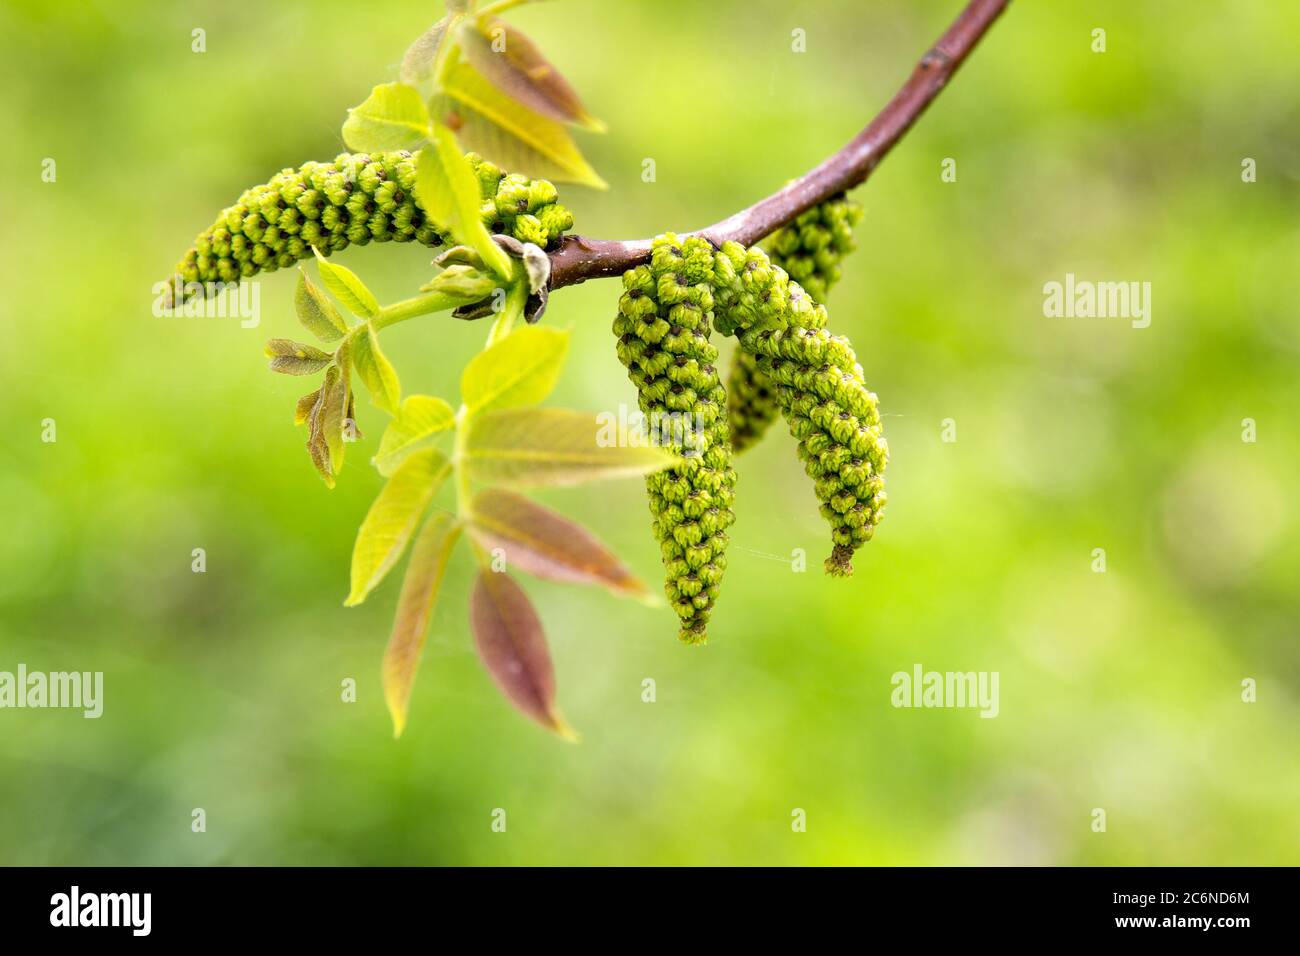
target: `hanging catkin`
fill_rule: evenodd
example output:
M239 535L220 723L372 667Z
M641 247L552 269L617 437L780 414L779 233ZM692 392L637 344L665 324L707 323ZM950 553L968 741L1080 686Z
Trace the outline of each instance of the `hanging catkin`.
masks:
M888 456L875 396L864 384L862 370L847 339L828 333L826 311L761 250L728 242L715 257L716 328L738 336L740 348L753 357L788 424L832 532L833 551L824 564L827 572L840 577L852 573L852 553L872 536L886 501L882 476Z
M841 195L811 209L772 235L764 244L773 262L781 267L818 302L824 304L830 289L841 277L840 263L855 247L853 229L862 217L862 207ZM771 384L759 369L756 356L738 348L733 355L727 386L729 416L733 449L738 454L757 443L779 413Z
M684 456L681 464L649 476L647 483L654 533L659 544L667 578L665 591L681 623L680 638L690 643L702 643L726 565L727 528L732 524L735 478L727 432L726 396L716 368L717 350L709 341L713 306L713 250L706 240L667 235L654 240L651 263L626 271L614 331L618 339L617 353L638 391L640 408L660 441Z

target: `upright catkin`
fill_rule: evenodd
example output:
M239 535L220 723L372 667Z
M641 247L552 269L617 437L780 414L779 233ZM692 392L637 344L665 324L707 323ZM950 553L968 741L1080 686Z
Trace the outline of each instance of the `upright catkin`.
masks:
M781 268L818 302L824 304L830 289L842 276L840 263L855 247L853 230L864 214L859 205L842 195L809 210L771 236L764 244L773 262ZM733 355L727 386L729 416L733 449L738 454L757 443L779 413L771 383L759 369L756 355L738 348Z
M788 424L820 503L820 510L832 528L833 551L824 564L827 573L838 576L852 574L852 554L871 537L882 516L886 499L883 477L888 455L875 395L866 388L861 367L848 340L827 332L827 311L759 249L728 242L715 257L716 326L721 332L737 334L741 350L753 356Z
M417 153L399 151L373 154L341 154L332 163L312 162L277 173L268 183L250 188L197 238L175 270L172 285L180 284L185 295L208 293L185 284L229 283L284 267L311 256L313 246L326 255L353 245L364 245L372 241L418 242L430 247L448 243L451 236L440 233L415 198ZM493 231L551 250L573 223L572 213L557 201L557 191L550 182L506 173L472 152L467 157L481 188L483 222Z
M617 353L637 389L640 407L658 441L684 455L681 464L649 476L647 486L654 534L659 543L666 574L665 591L681 622L680 638L689 643L702 643L726 565L727 530L733 521L735 475L728 438L725 391L716 367L718 352L709 340L713 297L713 249L706 240L666 235L655 239L650 263L631 269L623 275L624 291L612 330L618 338Z

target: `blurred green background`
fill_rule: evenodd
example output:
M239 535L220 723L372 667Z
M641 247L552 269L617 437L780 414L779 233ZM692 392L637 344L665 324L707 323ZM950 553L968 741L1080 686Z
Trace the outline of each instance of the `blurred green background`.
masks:
M0 710L0 862L7 864L980 864L1300 864L1298 507L1300 179L1300 8L1264 0L1219 5L1015 3L936 104L857 196L867 209L859 247L831 301L832 327L850 336L885 412L891 451L888 518L846 582L817 571L829 537L783 427L742 459L730 569L706 649L679 646L673 616L584 589L524 581L549 630L564 713L584 737L578 746L555 740L510 710L477 662L467 624L468 554L460 553L436 611L404 738L393 742L378 677L398 584L391 580L362 608L342 609L353 533L382 480L368 465L383 415L359 401L365 440L331 494L314 474L290 416L303 382L267 373L262 341L296 332L290 272L262 281L260 328L225 319L154 318L152 288L220 208L282 167L337 154L344 110L394 74L405 44L441 14L434 2L277 4L5 1L0 9L5 184L0 385L7 435L0 452L0 669L104 670L105 713ZM610 191L562 190L584 233L628 238L703 226L766 194L843 144L879 109L959 8L959 2L563 2L515 11L611 130L578 138ZM574 329L571 361L551 405L607 410L636 401L610 341L616 284L602 281L557 294L545 321ZM544 500L589 524L648 581L660 575L640 481L545 494ZM487 330L437 316L384 333L407 389L448 395ZM890 675L919 663L929 670L1000 672L1000 714L892 708ZM1043 317L1042 286L1070 272L1084 279L1152 282L1152 323ZM387 301L409 296L428 275L428 250L385 243L342 256ZM804 547L811 570L796 575L782 559ZM340 681L356 678L359 701L340 702ZM943 158L957 159L958 182L940 182ZM207 573L190 572L194 547L207 549ZM1242 158L1257 160L1258 182L1242 183ZM57 160L57 183L40 181L43 158ZM190 832L194 807L207 811L207 833ZM193 28L206 29L207 52L190 52ZM643 158L657 160L657 182L640 181ZM791 52L792 29L807 31L807 53ZM792 809L807 811L807 833L791 832ZM491 832L493 809L507 810L507 833ZM1242 419L1257 421L1258 442L1242 442ZM44 418L56 419L57 442L40 441ZM1257 681L1258 702L1241 701L1243 679ZM1092 809L1106 809L1107 832L1092 832ZM657 702L641 702L643 679L657 681ZM1093 548L1106 549L1107 572L1092 572ZM1096 27L1107 30L1107 52L1090 51Z

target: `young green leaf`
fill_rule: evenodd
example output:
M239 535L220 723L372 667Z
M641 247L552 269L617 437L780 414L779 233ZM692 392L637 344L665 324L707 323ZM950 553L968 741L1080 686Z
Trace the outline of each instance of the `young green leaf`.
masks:
M322 427L332 469L336 475L342 471L346 448L344 430L351 402L351 389L347 350L345 345L340 350L336 365L330 368L338 373L331 377L328 372L323 394L323 410Z
M419 288L423 292L437 292L454 297L465 303L474 303L492 294L494 290L501 287L501 280L470 265L453 264L448 266L431 280Z
M300 266L298 283L295 292L295 309L301 324L310 332L323 341L328 342L336 341L348 331L347 324L334 306L324 294L308 277L305 270Z
M484 550L501 548L509 565L541 578L563 582L599 585L618 595L644 600L650 597L648 590L605 546L580 525L515 493L499 489L489 489L476 496L471 507L469 531Z
M473 358L463 372L461 382L462 399L471 413L478 413L489 409L534 404L543 400L554 387L567 354L568 332L541 326L526 326L517 330Z
M484 569L478 574L471 598L471 622L478 651L497 687L518 710L544 727L568 739L577 739L556 708L554 671L540 621L525 593L508 575Z
M564 486L599 480L648 474L681 462L671 450L651 444L649 439L608 418L613 416L564 409L508 408L486 412L470 419L462 464L472 478L486 484L516 487Z
M349 269L330 262L313 246L321 277L327 289L345 305L353 314L366 318L370 318L379 312L379 305L375 297L359 278Z
M529 37L517 28L500 19L481 19L463 23L457 34L466 58L497 90L538 114L559 122L582 125L594 131L603 131L604 126L588 113L574 90Z
M509 279L514 271L510 258L492 239L482 221L480 209L482 201L479 183L452 131L441 124L434 124L432 137L433 145L421 151L417 163L416 191L418 200L434 221L449 228L458 242L472 247L482 258L486 266L503 279Z
M608 186L589 165L563 125L536 113L499 91L468 63L460 62L451 67L444 79L443 92L430 100L429 109L436 122L453 124L465 146L480 153L493 162L536 178L546 178L560 182L574 182L602 189Z
M458 242L462 241L456 233L458 207L453 194L453 185L436 149L430 147L420 151L417 157L416 195L419 205L424 208L430 220L441 228L452 231Z
M395 370L380 348L378 336L368 322L364 327L358 329L352 338L351 362L353 366L371 394L373 404L396 417L400 401L400 383Z
M450 266L457 265L470 266L479 270L485 269L485 265L480 255L471 247L463 245L457 245L446 249L433 259L433 264L445 269Z
M388 480L363 521L354 546L351 569L351 589L344 606L360 605L400 557L418 522L437 489L450 471L450 462L435 449L427 449L411 455Z
M268 341L265 347L265 353L270 360L269 366L272 371L295 375L313 374L321 370L332 361L333 355L314 347L282 338L276 338Z
M409 700L425 640L428 623L450 556L461 530L452 514L436 510L426 521L412 547L412 554L405 573L392 633L385 653L382 670L385 699L394 725L394 737L400 737L406 723Z
M429 115L423 99L414 86L401 82L376 85L367 99L360 105L350 110L349 115L342 128L342 136L349 149L355 152L383 152L418 148L426 142L429 131Z
M373 461L382 475L390 476L408 455L422 447L435 435L452 427L455 421L455 412L444 399L423 395L411 395L403 400L395 420L390 423L382 436L379 447Z
M447 35L447 30L452 18L448 15L442 18L412 43L405 53L400 68L399 75L402 83L415 87L427 78Z

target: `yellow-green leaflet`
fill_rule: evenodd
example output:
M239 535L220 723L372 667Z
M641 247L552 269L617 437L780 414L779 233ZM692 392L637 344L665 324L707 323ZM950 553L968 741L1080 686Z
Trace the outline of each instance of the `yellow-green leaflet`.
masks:
M354 152L383 152L419 148L427 138L429 131L429 114L420 93L413 86L398 82L375 86L365 101L351 110L342 128L342 135L347 146Z
M668 449L651 444L649 438L594 413L552 408L511 408L488 411L471 419L461 464L473 479L485 484L518 487L566 486L590 481L648 474L681 462L677 455Z
M394 726L394 737L400 736L405 726L410 696L426 635L429 618L437 598L449 557L461 531L452 514L439 511L430 515L416 539L404 579L393 629L385 654L382 671L385 698Z
M294 302L297 316L306 329L323 341L330 342L337 340L347 333L347 324L334 306L308 277L305 271L300 267Z
M377 334L368 322L352 338L351 360L354 368L370 392L373 404L396 417L401 397L400 383L395 369L380 349Z
M313 248L322 280L328 290L354 314L368 319L378 313L379 305L375 297L359 278L349 269L329 262L317 249Z
M417 163L416 191L420 203L435 222L448 228L458 243L470 246L478 252L487 267L503 279L509 279L513 270L509 256L492 239L482 221L480 188L477 180L453 133L445 126L434 124L430 147L421 150Z
M351 606L361 603L401 556L417 524L437 489L451 469L446 457L433 448L412 454L389 479L368 512L359 531L354 547L351 570L351 589L344 605Z
M390 423L382 436L379 448L373 460L381 475L390 476L410 453L418 450L435 435L452 427L455 421L455 412L446 401L440 398L423 395L412 395L403 400L395 420Z
M554 388L567 353L569 333L544 326L524 326L479 354L468 364L462 376L461 389L462 399L470 413L477 413L488 409L534 404L543 400Z

